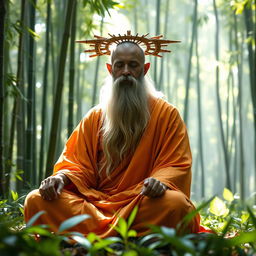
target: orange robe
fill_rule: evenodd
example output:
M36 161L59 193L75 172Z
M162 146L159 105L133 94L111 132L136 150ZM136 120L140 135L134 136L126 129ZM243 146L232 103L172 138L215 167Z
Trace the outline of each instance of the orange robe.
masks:
M68 140L64 150L54 167L54 174L61 170L65 169L64 174L73 182L65 188L58 199L51 201L43 200L37 190L30 192L25 201L25 221L28 221L37 211L44 210L48 213L41 216L36 224L42 223L50 225L52 230L56 231L61 222L75 215L82 214L88 214L92 217L72 229L85 234L93 232L102 237L108 237L116 234L112 227L118 223L118 216L127 218L135 206L139 204L139 210L136 218L132 226L138 233L138 235L143 235L150 230L146 224L162 225L175 227L182 218L194 208L190 200L191 170L191 153L186 128L176 108L160 98L152 98L150 102L150 108L151 118L133 156L128 160L123 161L111 174L110 179L104 173L100 177L97 172L97 163L99 159L100 143L99 133L101 126L101 118L102 112L98 106L89 111L76 128ZM153 177L159 180L169 188L161 197L149 198L140 194L144 180L148 177ZM197 232L199 228L199 215L191 223L190 228L192 232Z

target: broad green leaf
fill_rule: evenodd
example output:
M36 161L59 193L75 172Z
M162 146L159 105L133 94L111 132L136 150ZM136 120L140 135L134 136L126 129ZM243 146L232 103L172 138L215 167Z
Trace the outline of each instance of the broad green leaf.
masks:
M162 225L161 230L163 234L168 236L171 237L175 236L176 234L176 232L174 228L170 228L163 226Z
M234 195L233 194L229 189L225 188L224 187L223 194L223 198L227 201L232 202L234 199Z
M250 215L248 212L243 211L241 217L241 222L242 224L246 222L248 219Z
M73 239L81 245L87 249L90 249L92 246L88 239L84 237L78 236L72 236L72 240Z
M135 218L137 214L138 210L138 206L135 206L130 215L128 219L128 229L129 229Z
M244 232L239 235L235 237L230 239L230 244L233 246L238 246L242 244L253 242L255 242L256 232L256 230L249 232Z
M128 233L128 237L136 237L137 236L137 232L134 230L129 230Z
M229 211L229 210L226 206L226 205L223 200L222 200L218 197L216 196L210 204L210 206L209 211L213 214L217 216L222 216L224 217L228 215Z
M128 229L126 221L122 218L119 218L118 225L120 235L124 238L126 237Z
M18 193L12 190L11 189L11 194L14 201L16 201L18 198Z
M95 233L91 232L87 235L87 239L91 242L89 243L92 243L97 240L99 240L98 236L95 234Z
M46 213L45 211L41 211L37 213L28 221L28 224L27 222L26 227L31 227L40 216Z
M62 231L70 229L70 228L75 226L85 220L91 217L87 214L82 214L84 215L78 215L70 218L61 223L60 227L59 228L58 232L62 232Z

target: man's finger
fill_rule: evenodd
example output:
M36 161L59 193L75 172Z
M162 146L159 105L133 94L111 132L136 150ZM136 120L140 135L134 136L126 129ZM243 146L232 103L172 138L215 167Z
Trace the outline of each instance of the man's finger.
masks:
M151 192L151 196L154 197L159 195L162 189L162 187L160 181L156 180L155 180L154 184L153 184Z
M64 183L62 182L58 184L57 190L57 194L60 195L63 189L64 185Z
M53 183L52 182L47 191L49 196L51 200L56 199L58 195L57 194L56 187L55 189L55 184Z

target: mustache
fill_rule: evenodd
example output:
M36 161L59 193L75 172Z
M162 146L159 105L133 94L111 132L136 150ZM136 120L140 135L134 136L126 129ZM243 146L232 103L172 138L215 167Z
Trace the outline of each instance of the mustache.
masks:
M125 83L134 84L138 82L138 80L132 76L130 75L125 76L127 75L125 75L123 75L119 77L115 80L116 85L117 84L121 84Z

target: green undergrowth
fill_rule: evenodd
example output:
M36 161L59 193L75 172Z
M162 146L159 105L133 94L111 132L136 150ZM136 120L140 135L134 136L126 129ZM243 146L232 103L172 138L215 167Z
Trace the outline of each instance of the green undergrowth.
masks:
M73 227L91 217L88 215L79 215L64 221L60 226L58 231L54 234L48 231L47 225L34 226L35 221L45 212L39 212L25 225L23 221L23 203L24 197L19 197L18 193L12 192L12 200L4 200L0 201L0 256L16 255L25 256L39 256L43 255L56 256L90 255L94 256L109 255L135 256L140 255L146 256L163 255L183 255L187 256L192 255L224 255L256 255L256 223L255 210L252 202L243 203L227 189L224 189L222 197L214 197L197 205L197 209L186 216L176 229L165 227L151 226L151 233L143 237L137 237L136 231L131 228L139 208L135 207L128 219L119 218L118 224L115 228L118 234L116 237L111 237L103 239L93 233L88 234L86 237L82 234L77 232L67 232ZM207 229L212 230L212 233L186 234L186 227L190 221L199 211L201 218L201 224Z

